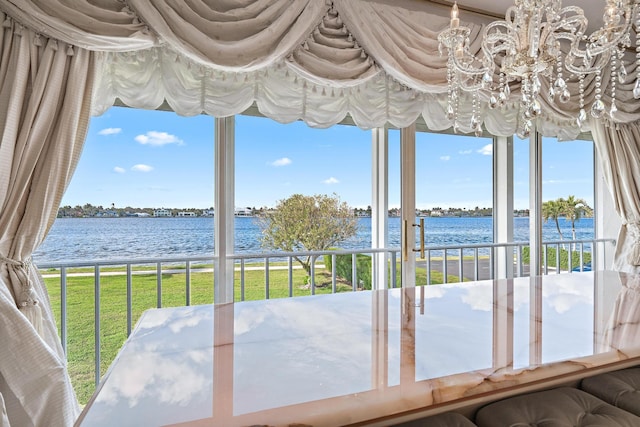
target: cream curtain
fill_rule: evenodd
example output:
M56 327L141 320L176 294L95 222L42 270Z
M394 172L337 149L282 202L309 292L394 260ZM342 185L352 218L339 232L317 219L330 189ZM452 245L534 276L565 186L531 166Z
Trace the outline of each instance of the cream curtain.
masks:
M592 132L595 144L602 160L601 165L604 177L613 197L615 208L622 220L623 224L619 233L613 265L614 269L634 273L640 273L640 122L625 124L614 124L603 121L592 120Z
M36 268L31 262L31 254L44 239L55 218L62 195L71 177L82 149L89 118L93 70L93 53L55 40L43 37L5 16L1 16L3 24L0 40L0 207L0 390L5 402L9 421L15 426L70 426L78 415L78 407L66 368L66 360L59 341L44 283Z
M630 276L621 278L622 282L622 286L615 302L615 305L607 325L600 348L603 351L622 351L634 344L640 343L640 325L638 322L638 312L640 309L640 278L631 274Z

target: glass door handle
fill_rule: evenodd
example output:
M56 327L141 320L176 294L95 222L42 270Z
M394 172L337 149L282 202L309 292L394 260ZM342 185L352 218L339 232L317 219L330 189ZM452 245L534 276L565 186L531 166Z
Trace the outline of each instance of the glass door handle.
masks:
M423 259L425 258L425 235L424 218L420 218L419 224L410 224L414 227L419 227L421 231L420 232L420 246L418 249L412 248L412 252L420 252L420 258ZM408 234L408 221L404 220L403 223L403 228L402 232L403 234L402 239L403 245L403 259L406 260L408 256L408 244L407 240Z

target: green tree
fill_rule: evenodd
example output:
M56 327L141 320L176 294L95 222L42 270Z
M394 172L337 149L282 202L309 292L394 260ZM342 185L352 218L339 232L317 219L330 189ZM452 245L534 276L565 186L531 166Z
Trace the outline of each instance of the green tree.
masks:
M563 198L558 198L560 199L547 201L542 204L542 216L545 221L552 220L554 221L561 240L563 239L563 235L559 225L559 218L565 215L565 208L564 206L565 202Z
M269 249L281 250L289 252L300 251L319 251L328 249L355 235L357 231L357 219L353 214L353 210L334 193L333 196L323 195L306 196L299 194L294 194L288 198L279 201L274 210L264 210L258 217L258 223L262 232L262 246ZM300 263L309 276L311 273L311 256L295 256L296 261Z
M572 239L576 240L575 222L580 220L583 217L593 217L593 209L589 207L585 200L580 198L576 198L572 194L565 200L563 200L563 209L562 213L565 218L571 222L572 232Z

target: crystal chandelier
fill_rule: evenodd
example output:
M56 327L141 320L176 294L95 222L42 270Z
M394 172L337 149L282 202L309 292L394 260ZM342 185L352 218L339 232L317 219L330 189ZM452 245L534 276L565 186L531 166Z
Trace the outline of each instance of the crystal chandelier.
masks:
M631 31L635 24L638 68L634 96L640 99L640 19L638 15L640 0L607 0L604 15L604 26L590 35L585 34L588 22L581 8L574 6L562 7L562 0L515 0L515 4L507 10L504 21L495 21L485 27L481 43L481 51L475 56L470 50L470 28L460 25L457 3L452 7L450 26L439 34L440 52L448 54L447 69L448 96L447 117L454 122L454 132L459 128L458 109L462 92L470 92L472 99L471 129L478 135L482 133L481 98L488 103L490 109L503 107L510 98L512 86L520 86L521 98L517 135L523 138L528 136L533 128L535 119L542 113L541 97L545 97L548 103L567 103L575 95L570 92L568 81L578 81L579 113L575 120L579 129L587 120L584 91L586 76L593 75L595 91L590 113L598 119L608 115L613 118L616 112L616 82L624 83L628 76L622 60L626 50L631 47ZM602 100L602 72L605 67L611 68L611 103L608 111Z

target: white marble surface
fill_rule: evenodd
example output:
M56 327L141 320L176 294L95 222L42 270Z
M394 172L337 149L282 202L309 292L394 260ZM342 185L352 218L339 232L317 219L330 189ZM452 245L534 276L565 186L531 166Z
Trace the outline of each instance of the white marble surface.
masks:
M288 425L294 423L318 426L345 425L434 405L573 372L598 368L640 355L640 292L637 278L614 272L569 274L413 288L190 307L156 309L145 312L77 423L82 426L211 426Z

